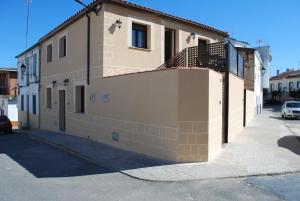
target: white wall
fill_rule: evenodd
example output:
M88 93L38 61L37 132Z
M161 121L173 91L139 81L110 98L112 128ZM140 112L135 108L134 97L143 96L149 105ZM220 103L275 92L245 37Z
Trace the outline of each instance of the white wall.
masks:
M8 104L8 117L10 120L11 121L18 121L18 111L17 104Z
M21 97L23 94L24 98L24 111L31 113L33 112L33 95L36 95L36 113L40 112L39 111L39 68L40 70L39 63L39 48L37 47L32 50L18 57L18 83L20 87L19 91L18 100L18 109L21 110ZM22 74L21 70L20 66L21 68L22 63L25 63L26 58L29 58L29 64L25 73L23 76L23 80L21 75ZM37 55L36 74L35 76L31 75L33 74L33 55L35 54ZM27 100L26 96L29 95L29 111L27 108ZM29 82L29 85L26 84ZM29 74L28 76L25 74Z
M254 73L254 98L255 114L257 115L261 113L263 105L263 78L261 72L262 66L263 68L263 63L260 56L259 52L256 49L254 57L254 66L255 64Z
M256 48L258 51L262 61L263 66L265 67L266 71L264 75L262 75L262 84L263 88L269 88L269 85L270 71L269 67L271 60L272 57L271 56L270 46L264 46Z
M270 87L269 92L271 92L271 86L273 83L273 91L278 91L278 84L281 83L282 83L282 92L285 87L288 90L285 92L289 92L289 83L292 82L293 82L294 88L296 90L300 89L300 83L298 87L297 88L297 83L300 82L300 78L287 78L289 79L275 80L270 80Z
M39 64L40 62L39 47L35 47L17 58L18 60L18 83L19 87L18 102L18 107L17 105L18 113L18 118L19 126L28 126L32 128L39 128L39 90L40 68ZM33 76L33 58L36 54L36 72ZM27 68L26 71L23 75L23 80L22 77L21 66L24 62ZM33 113L33 96L36 95L35 113ZM24 98L24 106L22 111L21 109L21 99L22 95ZM27 58L30 62L26 63L25 62ZM27 100L27 96L30 98Z

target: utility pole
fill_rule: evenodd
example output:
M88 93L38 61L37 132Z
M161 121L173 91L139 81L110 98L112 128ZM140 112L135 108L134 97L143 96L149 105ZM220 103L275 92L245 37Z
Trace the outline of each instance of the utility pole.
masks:
M29 24L30 9L30 5L32 2L32 0L26 0L27 6L27 10L26 25L26 33L25 34L26 40L25 44L26 42L26 50L27 48L28 42L28 38Z
M261 45L263 42L263 40L261 39L257 39L258 48L259 47L261 47Z

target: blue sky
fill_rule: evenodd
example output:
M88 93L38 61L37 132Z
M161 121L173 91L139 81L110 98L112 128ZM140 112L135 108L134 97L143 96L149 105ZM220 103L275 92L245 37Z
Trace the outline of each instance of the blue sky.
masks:
M276 69L284 70L289 67L300 68L300 0L253 0L249 1L231 0L164 0L130 0L130 1L175 15L203 23L226 31L235 38L248 42L253 46L257 45L256 41L260 39L264 41L263 44L270 44L273 58L271 65L271 74L275 73ZM16 66L16 60L14 57L25 49L26 0L2 0L0 4L0 23L1 27L0 34L0 66ZM72 0L32 0L29 27L28 46L32 45L45 34L81 8L79 5ZM82 0L87 4L91 0Z

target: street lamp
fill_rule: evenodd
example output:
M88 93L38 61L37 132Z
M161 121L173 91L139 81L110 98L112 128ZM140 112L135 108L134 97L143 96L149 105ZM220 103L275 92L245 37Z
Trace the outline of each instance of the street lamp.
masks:
M21 72L24 73L26 72L26 68L27 68L25 64L23 63L22 62L21 68Z
M261 69L261 73L263 76L266 72L266 68L263 66Z
M20 68L21 68L21 73L24 75L33 75L29 73L25 74L25 73L27 69L27 67L23 62Z

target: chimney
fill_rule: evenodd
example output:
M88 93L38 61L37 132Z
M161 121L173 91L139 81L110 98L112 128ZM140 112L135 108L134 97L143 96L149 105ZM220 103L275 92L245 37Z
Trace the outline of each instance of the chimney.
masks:
M279 75L280 71L281 70L277 70L277 77Z

